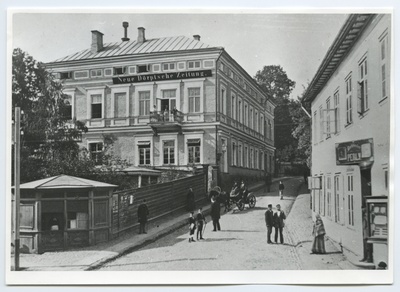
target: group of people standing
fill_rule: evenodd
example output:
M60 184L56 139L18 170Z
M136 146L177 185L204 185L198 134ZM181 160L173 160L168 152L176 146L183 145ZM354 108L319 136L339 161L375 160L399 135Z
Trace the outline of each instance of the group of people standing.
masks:
M265 220L267 228L267 239L268 245L272 243L271 239L272 229L274 226L275 230L274 239L275 243L278 243L278 236L279 234L280 243L283 244L284 242L283 233L283 229L285 225L285 222L286 216L284 212L281 208L280 204L277 204L275 213L272 209L272 204L268 204L268 208L266 212L265 213Z
M194 212L192 211L190 212L189 221L188 219L189 227L189 243L191 242L195 242L194 238L193 238L196 228L197 230L196 239L199 240L203 240L203 234L206 223L206 219L203 213L202 212L202 208L199 208L196 217L194 217Z

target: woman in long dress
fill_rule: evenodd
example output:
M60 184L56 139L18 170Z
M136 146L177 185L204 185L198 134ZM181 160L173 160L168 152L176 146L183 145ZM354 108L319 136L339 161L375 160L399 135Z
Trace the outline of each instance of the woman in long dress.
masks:
M315 254L324 254L326 253L325 248L325 241L324 237L326 232L325 231L324 225L322 220L319 214L318 214L314 217L316 218L314 223L313 230L314 242L313 240L312 253Z

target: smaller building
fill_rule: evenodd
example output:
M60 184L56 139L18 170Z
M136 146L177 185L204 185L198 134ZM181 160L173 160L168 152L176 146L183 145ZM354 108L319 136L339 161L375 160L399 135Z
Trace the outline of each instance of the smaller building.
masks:
M56 176L23 184L20 187L20 248L22 253L42 253L48 251L55 251L92 245L109 240L111 232L111 216L112 196L113 190L118 186L96 181L65 175Z

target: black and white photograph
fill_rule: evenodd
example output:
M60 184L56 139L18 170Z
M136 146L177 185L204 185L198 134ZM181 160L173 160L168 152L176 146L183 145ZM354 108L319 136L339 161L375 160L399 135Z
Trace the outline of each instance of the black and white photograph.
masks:
M389 8L272 11L260 9L173 9L50 9L8 9L7 135L6 229L6 279L8 284L295 284L393 284L394 252L394 143L394 63L393 10Z

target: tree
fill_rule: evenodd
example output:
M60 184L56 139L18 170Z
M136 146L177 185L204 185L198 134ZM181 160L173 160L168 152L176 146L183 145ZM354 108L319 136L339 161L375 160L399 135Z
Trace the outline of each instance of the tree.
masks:
M258 71L254 77L256 81L260 86L266 95L276 104L275 113L275 136L276 158L280 161L292 161L294 158L294 154L293 150L297 148L297 142L292 135L292 132L294 128L290 110L293 101L289 99L290 94L295 86L295 82L291 80L281 66L277 65L271 65L269 66L264 66L263 69Z
M12 101L13 115L15 107L20 107L23 113L21 120L23 134L21 138L21 183L63 173L68 174L75 174L90 171L94 166L92 161L84 155L77 142L82 132L88 131L83 122L75 121L68 121L68 117L65 115L67 108L66 100L67 96L62 93L62 84L54 78L52 74L46 70L44 66L19 48L13 50L12 63Z

